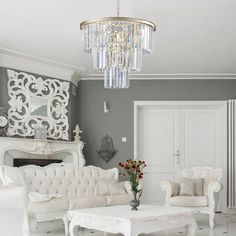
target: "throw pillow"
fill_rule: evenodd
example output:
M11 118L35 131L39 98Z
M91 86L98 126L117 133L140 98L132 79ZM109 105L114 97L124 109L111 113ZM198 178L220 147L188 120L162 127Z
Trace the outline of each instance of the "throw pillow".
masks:
M181 180L191 180L194 184L194 195L199 196L203 196L203 179L201 178L184 178Z
M126 192L125 193L125 188L124 183L120 182L121 183L117 182L115 183L113 183L109 185L110 193L112 195L125 194Z
M107 195L111 195L124 194L126 193L124 183L122 182L118 182L114 180L110 180L110 181L103 180L98 182L98 194L103 196Z
M182 180L180 183L180 188L179 195L182 196L194 196L194 182L190 180Z

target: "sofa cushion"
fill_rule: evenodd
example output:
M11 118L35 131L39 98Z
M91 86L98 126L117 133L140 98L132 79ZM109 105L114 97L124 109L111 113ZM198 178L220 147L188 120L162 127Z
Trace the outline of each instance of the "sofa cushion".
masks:
M69 200L65 198L59 198L57 199L53 199L48 201L40 202L29 202L29 211L31 211L36 214L39 213L50 213L54 212L67 211L69 207Z
M111 195L115 195L126 194L125 187L123 182L117 182L115 183L111 183L109 186L110 193Z
M69 208L70 210L73 209L90 208L95 207L103 207L107 206L107 201L106 197L102 196L96 196L98 197L94 197L78 198L70 199L69 202Z
M206 196L175 196L170 198L170 204L174 206L179 206L194 207L207 206L208 204L208 200Z
M122 194L126 194L125 186L124 182L118 182L114 180L112 181L106 181L102 180L104 181L98 181L97 186L97 194L101 196Z
M44 194L37 192L29 192L29 200L32 202L41 202L48 201L54 199L62 198L62 195L58 194Z
M118 195L114 195L106 196L107 200L107 204L110 206L117 205L124 205L129 204L132 199L133 195L131 194L122 194Z

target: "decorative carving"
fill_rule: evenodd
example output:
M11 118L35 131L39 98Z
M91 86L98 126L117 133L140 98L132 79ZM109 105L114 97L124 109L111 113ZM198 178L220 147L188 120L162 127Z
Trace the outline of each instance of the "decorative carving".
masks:
M46 79L44 80L40 77L36 77L33 75L23 72L18 72L9 69L7 70L8 78L8 93L10 98L9 103L10 107L8 111L9 125L8 131L11 136L15 135L24 136L34 136L34 130L35 126L47 126L47 137L54 139L61 139L68 140L68 134L69 126L67 114L68 110L67 109L69 98L69 82L62 81L55 79ZM35 109L32 113L32 102L37 99L43 101L43 105L46 110L46 115L39 115L35 114Z
M118 150L116 150L114 149L112 137L108 136L110 135L105 135L102 139L102 143L100 148L101 149L97 151L98 155L108 163L114 156Z
M80 133L82 133L82 129L81 131L80 128L78 124L77 123L75 130L72 132L75 133L74 138L74 142L80 142L81 140L80 141L81 136L80 138Z

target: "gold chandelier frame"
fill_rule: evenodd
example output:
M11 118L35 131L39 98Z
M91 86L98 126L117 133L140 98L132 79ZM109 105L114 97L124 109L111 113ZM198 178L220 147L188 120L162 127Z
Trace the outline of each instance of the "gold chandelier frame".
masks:
M91 20L86 20L82 22L81 21L80 28L81 30L86 26L90 24L97 23L109 22L113 22L117 21L118 22L123 22L121 21L127 22L139 24L143 24L148 26L152 28L154 32L155 30L156 32L156 26L153 22L146 20L137 18L125 17L101 17L103 18L99 18Z

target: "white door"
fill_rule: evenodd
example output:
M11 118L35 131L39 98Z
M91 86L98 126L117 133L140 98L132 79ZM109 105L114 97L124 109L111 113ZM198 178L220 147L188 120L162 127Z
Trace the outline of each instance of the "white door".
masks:
M135 158L145 160L147 164L145 171L143 186L143 201L147 203L160 204L164 204L164 194L160 188L160 182L166 179L171 180L179 180L181 170L184 168L190 168L196 166L209 166L213 167L224 168L225 162L227 157L225 148L226 140L225 132L226 126L224 102L205 102L155 102L149 102L140 102L142 105L136 106L135 115Z
M145 176L143 184L143 200L145 203L156 204L160 203L164 201L164 194L159 187L162 180L167 179L176 180L179 170L179 158L178 154L180 147L180 111L177 109L164 109L146 108L138 110L138 158L146 161L147 165L145 169Z

